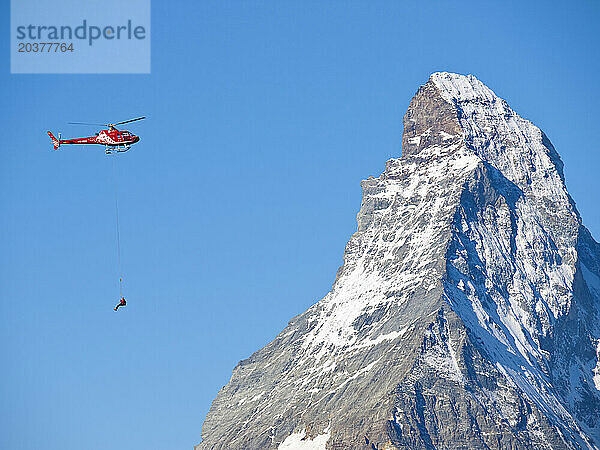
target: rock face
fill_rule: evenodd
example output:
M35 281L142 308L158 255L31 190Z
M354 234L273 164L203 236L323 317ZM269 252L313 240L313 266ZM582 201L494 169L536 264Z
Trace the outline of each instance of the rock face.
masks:
M519 115L475 77L436 72L414 97L404 118L403 157L388 161L382 175L362 181L363 195L357 230L346 246L343 263L330 293L304 313L292 319L275 340L236 366L229 383L220 390L207 416L198 449L528 449L600 448L600 247L584 227L565 186L561 159L544 133Z

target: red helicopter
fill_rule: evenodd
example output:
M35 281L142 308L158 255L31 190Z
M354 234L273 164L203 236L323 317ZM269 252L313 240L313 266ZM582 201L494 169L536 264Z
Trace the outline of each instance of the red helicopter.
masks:
M105 145L105 154L119 153L128 151L132 145L140 140L139 136L134 135L128 131L121 131L116 129L114 125L119 125L145 119L145 116L111 124L97 124L78 122L69 122L69 124L92 125L108 126L108 129L102 130L90 137L75 138L62 140L60 132L58 139L49 131L47 132L51 139L55 150L56 150L63 144L96 144Z

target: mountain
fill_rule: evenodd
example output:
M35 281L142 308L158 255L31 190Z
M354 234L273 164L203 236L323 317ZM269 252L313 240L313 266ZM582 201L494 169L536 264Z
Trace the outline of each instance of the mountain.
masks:
M363 195L356 232L349 240L332 289L322 300L294 319L273 341L236 366L232 376L213 402L202 429L202 441L195 449L541 449L600 448L600 246L585 227L565 186L562 161L546 135L473 76L436 72L416 93L404 118L403 157L388 161L382 175L362 181Z

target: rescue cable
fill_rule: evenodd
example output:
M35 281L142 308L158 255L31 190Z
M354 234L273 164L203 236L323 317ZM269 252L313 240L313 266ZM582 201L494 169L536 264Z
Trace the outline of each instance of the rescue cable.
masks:
M121 261L120 231L119 220L118 195L117 175L116 170L116 158L113 157L113 163L112 168L114 192L115 196L116 227L117 247L118 273L119 280L120 298L123 298L123 275Z

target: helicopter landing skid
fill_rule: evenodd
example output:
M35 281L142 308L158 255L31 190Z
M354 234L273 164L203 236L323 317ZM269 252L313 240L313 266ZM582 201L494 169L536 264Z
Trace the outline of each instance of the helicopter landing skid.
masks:
M129 145L125 146L107 146L105 150L106 155L118 153L122 153L127 151L132 147Z

